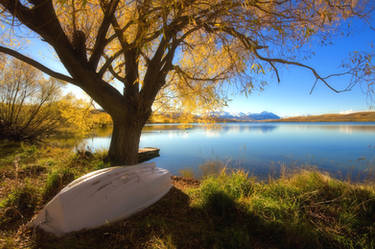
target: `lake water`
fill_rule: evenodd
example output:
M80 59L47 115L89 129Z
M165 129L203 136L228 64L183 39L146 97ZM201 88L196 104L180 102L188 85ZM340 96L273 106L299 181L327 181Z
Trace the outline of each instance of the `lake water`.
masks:
M158 167L166 168L176 175L188 172L193 173L197 178L208 170L213 170L213 165L225 166L231 168L243 168L259 178L264 178L270 175L278 176L282 168L293 169L303 167L312 167L327 171L339 178L350 178L355 181L363 180L369 178L374 178L375 172L375 123L219 123L214 125L194 124L185 125L171 124L151 124L146 126L141 137L140 147L155 147L160 148L160 157L150 160L156 163ZM110 136L89 138L84 141L85 145L93 150L109 148Z

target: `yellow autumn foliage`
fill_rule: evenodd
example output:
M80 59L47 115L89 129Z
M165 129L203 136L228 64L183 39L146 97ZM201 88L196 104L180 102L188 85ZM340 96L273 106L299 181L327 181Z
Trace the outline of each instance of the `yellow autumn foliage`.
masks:
M86 135L94 129L99 128L103 128L113 123L110 117L107 113L98 111L94 109L91 103L82 99L76 99L73 95L69 94L61 99L57 104L60 114L62 121L63 126L62 130L81 135Z

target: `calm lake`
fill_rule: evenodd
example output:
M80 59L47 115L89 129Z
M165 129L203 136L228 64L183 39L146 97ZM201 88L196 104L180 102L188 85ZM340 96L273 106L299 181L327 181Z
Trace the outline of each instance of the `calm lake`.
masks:
M302 167L307 168L313 167L326 171L339 178L349 178L355 181L370 179L375 177L375 123L219 123L210 125L200 124L190 124L186 125L172 124L151 124L146 126L141 137L140 147L155 147L160 148L160 157L150 160L156 163L158 167L166 168L176 175L183 174L193 174L198 177L207 172L223 166L230 168L241 168L260 178L264 178L270 175L277 177L284 168L293 169ZM94 151L109 148L110 136L98 136L84 140L83 145Z

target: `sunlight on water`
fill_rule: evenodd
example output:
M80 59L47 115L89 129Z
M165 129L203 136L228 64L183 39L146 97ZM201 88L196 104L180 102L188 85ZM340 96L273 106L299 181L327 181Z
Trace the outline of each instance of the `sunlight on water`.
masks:
M174 174L178 174L182 170L191 169L195 175L203 174L198 166L211 161L220 161L228 167L245 168L252 174L262 177L280 172L280 166L284 164L291 168L297 168L303 165L328 171L339 177L363 178L374 174L375 164L375 123L229 123L225 124L204 125L200 124L179 125L175 124L154 124L146 126L142 134L140 147L160 147L160 157L152 160L156 162L158 166L168 169ZM95 137L84 141L91 150L108 149L110 141L110 136L105 137Z

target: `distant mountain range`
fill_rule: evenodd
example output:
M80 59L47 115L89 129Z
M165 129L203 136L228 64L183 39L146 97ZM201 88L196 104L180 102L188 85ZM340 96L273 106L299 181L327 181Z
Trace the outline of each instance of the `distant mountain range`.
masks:
M245 113L241 112L237 113L227 112L215 112L210 115L216 119L228 120L241 121L249 121L268 120L275 120L280 119L280 117L273 113L264 111L260 113Z

